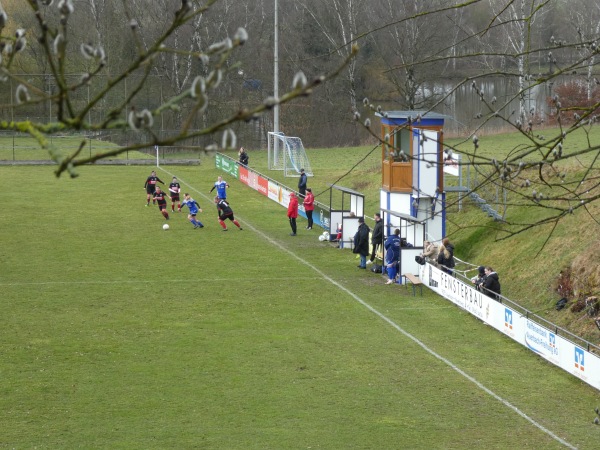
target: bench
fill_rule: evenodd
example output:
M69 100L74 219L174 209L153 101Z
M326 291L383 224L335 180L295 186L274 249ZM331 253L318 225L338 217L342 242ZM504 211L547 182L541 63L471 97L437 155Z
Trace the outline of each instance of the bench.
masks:
M423 284L421 280L420 280L418 276L408 273L404 274L403 273L404 280L408 290L408 282L410 282L412 286L413 294L413 296L416 296L416 290L417 286L418 286L420 290L420 294L422 297L422 288Z

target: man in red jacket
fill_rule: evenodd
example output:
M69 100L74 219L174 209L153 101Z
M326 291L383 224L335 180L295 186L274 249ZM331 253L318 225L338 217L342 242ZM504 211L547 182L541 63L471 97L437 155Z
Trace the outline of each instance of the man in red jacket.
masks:
M308 224L306 228L307 230L311 230L313 225L313 218L312 218L314 207L314 196L312 192L311 188L306 188L307 193L303 201L304 209L308 220Z
M298 200L295 193L291 192L289 195L289 202L287 214L292 230L291 236L296 236L297 229L296 220L298 216Z

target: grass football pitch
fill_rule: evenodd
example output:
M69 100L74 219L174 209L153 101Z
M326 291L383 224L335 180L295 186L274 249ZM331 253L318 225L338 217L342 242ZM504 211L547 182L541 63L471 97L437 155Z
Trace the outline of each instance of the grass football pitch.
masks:
M299 235L292 238L284 209L239 182L230 179L229 200L244 229L240 232L230 223L228 232L221 232L209 191L219 173L209 158L201 166L160 168L157 175L168 184L173 174L201 205L204 229L193 229L184 212L172 214L169 231L162 231L164 221L155 206L146 207L143 185L151 167L82 167L79 179L55 178L50 167L0 167L5 189L0 218L0 335L0 448L390 449L424 448L598 448L600 426L592 424L599 401L598 391L548 363L426 289L422 298L399 285L386 286L381 275L358 270L355 254L318 241L319 230L304 231L305 221L299 218Z

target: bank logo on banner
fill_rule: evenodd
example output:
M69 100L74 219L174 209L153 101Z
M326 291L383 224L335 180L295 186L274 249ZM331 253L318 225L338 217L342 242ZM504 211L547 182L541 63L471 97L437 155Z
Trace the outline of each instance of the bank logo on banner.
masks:
M513 331L513 311L508 308L505 308L504 317L504 330L508 335L513 336L514 332Z
M550 332L549 333L549 346L553 349L557 349L556 336L554 333Z
M530 320L527 320L526 325L525 342L530 349L548 359L552 359L552 361L557 361L558 355L559 353L556 339L556 335L545 328Z
M576 346L574 348L574 354L575 362L574 360L575 368L582 372L586 371L585 370L585 354L584 350Z

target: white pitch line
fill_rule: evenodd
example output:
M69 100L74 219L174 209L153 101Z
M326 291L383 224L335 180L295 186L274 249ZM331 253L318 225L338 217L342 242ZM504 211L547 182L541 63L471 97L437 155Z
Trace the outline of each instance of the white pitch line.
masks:
M244 221L244 227L253 231L265 240L296 259L302 264L308 267L314 271L325 280L329 282L347 294L360 304L379 317L390 325L399 332L414 342L431 355L442 362L468 380L474 384L480 389L488 394L529 422L535 427L566 447L575 450L578 448L564 440L549 430L512 404L485 386L473 377L462 370L449 360L439 354L417 338L399 326L399 325L367 303L347 288L330 277L315 266L267 235L255 228L246 221ZM208 198L190 185L186 183L194 191L208 199ZM159 168L173 176L175 176L164 169ZM240 219L236 213L236 218Z
M480 382L462 370L449 360L439 354L417 338L402 328L392 320L367 303L351 291L333 279L316 267L279 243L273 240L268 236L257 230L254 230L273 245L279 248L319 274L321 277L352 297L359 303L386 322L405 336L410 339L430 354L447 365L479 388L528 421L534 426L568 448L576 450L576 447L559 437L506 400L485 386Z

